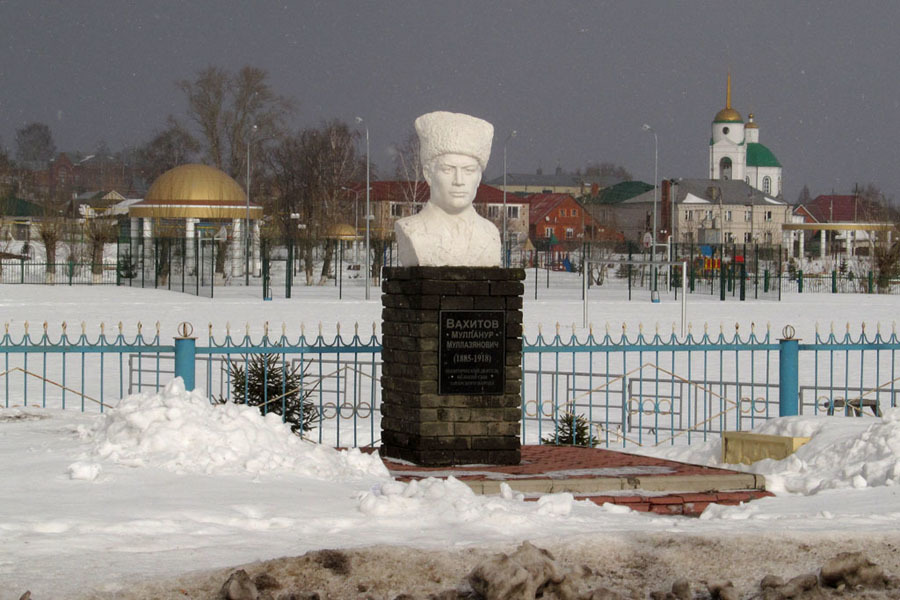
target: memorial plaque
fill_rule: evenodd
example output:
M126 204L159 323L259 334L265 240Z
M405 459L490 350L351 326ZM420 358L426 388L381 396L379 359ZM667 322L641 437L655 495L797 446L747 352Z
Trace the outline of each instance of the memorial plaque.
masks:
M441 310L440 315L439 375L439 394L500 394L504 392L505 376L505 310L474 311L470 310Z

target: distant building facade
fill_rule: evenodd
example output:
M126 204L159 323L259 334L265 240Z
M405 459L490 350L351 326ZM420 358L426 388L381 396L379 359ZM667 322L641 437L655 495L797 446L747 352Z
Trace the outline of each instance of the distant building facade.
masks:
M560 242L576 242L580 243L590 238L595 226L594 218L569 194L552 193L554 194L534 194L527 197L529 204L529 234L533 243L537 246L540 241L553 240Z
M609 176L594 176L577 173L566 173L561 167L557 167L553 174L544 174L542 169L538 169L535 173L508 173L506 177L506 192L519 195L542 194L567 194L577 197L587 193L592 189L602 189L620 182L620 179ZM504 179L502 175L487 182L488 184L503 189Z

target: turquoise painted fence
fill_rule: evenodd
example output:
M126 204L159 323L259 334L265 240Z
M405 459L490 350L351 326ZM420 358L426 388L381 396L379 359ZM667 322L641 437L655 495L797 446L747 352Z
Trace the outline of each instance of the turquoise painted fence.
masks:
M584 420L585 434L574 442L626 448L639 445L688 444L718 436L722 431L751 429L771 417L788 414L877 415L900 402L899 340L894 326L889 333L862 327L858 334L817 331L813 340L796 340L787 327L778 338L769 330L688 331L684 336L656 331L564 331L557 325L549 335L542 332L523 342L522 441L527 444L558 442L568 420ZM243 392L235 383L235 372L246 372L256 356L270 357L262 369L263 408L285 416L286 398L301 396L313 410L309 438L334 446L378 446L380 438L381 345L376 333L340 332L328 339L321 332L290 334L284 325L277 334L265 326L261 338L244 333L216 335L211 328L198 340L186 326L175 339L162 336L158 324L148 335L141 324L129 335L120 324L110 330L101 324L91 334L83 323L74 335L65 324L53 331L44 323L35 334L28 324L12 334L7 323L0 344L0 406L35 406L101 412L115 407L121 398L138 392L157 392L178 373L214 400L243 402L248 398L248 383ZM278 376L278 369L298 374L294 381ZM281 387L269 385L271 376Z

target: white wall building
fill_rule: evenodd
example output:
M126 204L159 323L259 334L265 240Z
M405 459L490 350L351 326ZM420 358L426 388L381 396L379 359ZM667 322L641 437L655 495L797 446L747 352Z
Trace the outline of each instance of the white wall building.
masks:
M759 128L751 113L746 124L740 114L731 107L731 79L729 74L726 95L726 106L716 114L712 124L709 155L709 168L710 180L741 180L775 199L783 194L782 167L772 151L759 142Z

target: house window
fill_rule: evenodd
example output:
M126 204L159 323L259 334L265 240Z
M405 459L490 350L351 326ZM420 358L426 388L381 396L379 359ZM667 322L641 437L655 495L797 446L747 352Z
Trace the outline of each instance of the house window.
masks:
M749 185L750 183L750 178L751 177L747 176L745 178L745 183Z
M744 222L748 222L752 221L752 209L749 209L745 211L744 216Z
M685 221L692 221L693 219L693 211L687 210L686 210L684 214L684 217Z
M767 176L763 178L763 192L767 194L771 194L771 177Z
M566 228L565 233L565 239L570 240L574 239L574 229L572 228Z
M729 222L732 221L732 212L731 210L727 210L726 209L724 219L725 217L725 221Z
M561 208L560 210L559 208L559 215L560 217L564 217L568 214L567 213L565 208Z
M744 235L744 243L751 243L752 241L750 232L745 232Z
M725 239L726 243L734 243L735 238L734 233L729 231L725 233Z
M545 238L551 238L554 234L554 228L552 227L545 227Z
M706 210L705 219L707 220L711 220L713 217L713 211L711 210Z
M773 237L771 232L766 232L765 236L765 240L767 244L771 244L773 240Z
M392 217L403 217L403 204L399 203L391 203L390 208Z
M498 205L488 205L488 217L492 219L500 218L501 213L501 207Z
M574 208L570 210L570 216L575 217L579 216L578 215L578 209L576 208Z
M519 219L519 205L511 206L507 205L507 219Z
M769 222L773 220L772 219L773 214L771 210L767 210L766 212L765 210L765 221Z

